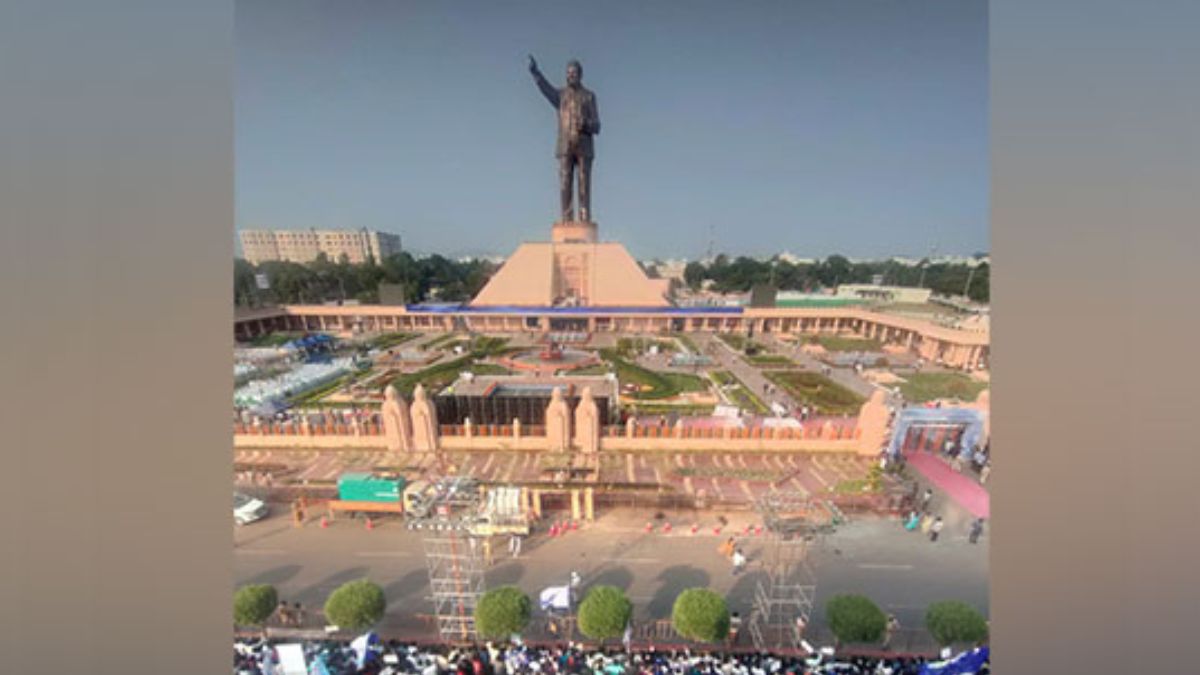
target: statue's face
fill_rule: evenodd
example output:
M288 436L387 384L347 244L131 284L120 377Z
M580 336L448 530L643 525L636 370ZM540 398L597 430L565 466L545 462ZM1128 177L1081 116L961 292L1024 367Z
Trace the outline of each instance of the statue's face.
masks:
M576 87L580 85L582 76L581 69L577 64L572 63L568 65L566 73L566 78L568 86Z

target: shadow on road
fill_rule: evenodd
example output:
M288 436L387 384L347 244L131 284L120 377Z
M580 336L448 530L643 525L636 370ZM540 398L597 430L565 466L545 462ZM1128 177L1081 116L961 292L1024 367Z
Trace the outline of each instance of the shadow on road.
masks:
M521 579L525 572L525 568L524 564L517 562L511 562L509 563L502 563L486 573L485 579L488 588L492 588L498 586L515 584Z
M395 607L398 600L404 599L426 587L428 583L428 572L422 569L411 571L399 579L384 587L385 597L390 605Z
M633 574L628 568L621 566L604 569L586 578L585 581L586 586L607 585L614 586L626 592L632 584L633 580Z
M295 593L295 597L308 604L317 605L323 605L329 594L339 586L347 582L361 579L366 577L368 573L368 567L355 567L331 575L320 582L302 589Z
M274 568L260 573L244 581L243 584L267 584L276 586L280 586L300 572L301 568L299 565L291 564Z
M748 617L753 607L754 595L756 584L760 582L766 587L768 580L768 574L760 569L753 571L745 571L738 575L737 580L725 595L728 606L731 612L739 612L744 617Z
M710 583L710 575L704 570L688 565L679 565L665 568L655 579L661 581L662 585L650 601L646 608L647 615L652 618L664 618L669 617L676 597L684 590L696 587L708 587Z

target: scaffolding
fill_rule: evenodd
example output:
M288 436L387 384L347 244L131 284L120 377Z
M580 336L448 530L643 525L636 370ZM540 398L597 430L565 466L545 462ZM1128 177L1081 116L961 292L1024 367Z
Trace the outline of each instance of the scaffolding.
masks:
M484 568L479 551L480 543L461 529L427 530L423 538L425 557L428 571L435 618L440 638L448 642L472 642L476 636L474 617L475 608L484 592Z
M435 618L440 638L448 642L471 642L476 636L474 617L475 609L485 589L484 575L485 569L480 539L470 535L469 529L481 500L477 482L462 478L442 478L435 481L426 492L415 499L408 526L423 533L423 544Z
M758 509L767 527L769 537L764 553L765 580L756 584L753 607L748 625L756 650L800 648L804 628L809 623L816 592L816 576L808 560L810 546L820 541L829 526L817 518L811 499L802 493L771 492L759 501Z

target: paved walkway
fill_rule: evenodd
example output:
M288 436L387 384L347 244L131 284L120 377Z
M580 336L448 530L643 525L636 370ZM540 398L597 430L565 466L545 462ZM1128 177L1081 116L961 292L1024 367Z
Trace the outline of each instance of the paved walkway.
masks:
M976 517L990 518L990 498L986 489L975 481L953 470L949 465L931 452L913 451L906 455L907 464L915 469L940 490Z

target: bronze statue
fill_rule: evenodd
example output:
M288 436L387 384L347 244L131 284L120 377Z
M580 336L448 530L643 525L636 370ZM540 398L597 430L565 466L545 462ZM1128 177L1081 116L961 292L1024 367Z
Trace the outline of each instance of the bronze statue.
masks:
M556 153L559 163L561 218L563 222L575 221L572 205L572 185L577 174L577 190L579 221L591 222L590 205L590 181L591 167L594 155L593 136L599 134L600 126L595 94L581 85L582 69L578 61L573 60L568 63L566 71L566 86L558 90L548 82L539 69L534 57L529 55L529 68L541 92L558 112L559 123Z

